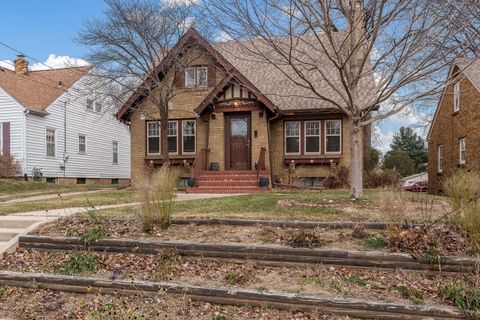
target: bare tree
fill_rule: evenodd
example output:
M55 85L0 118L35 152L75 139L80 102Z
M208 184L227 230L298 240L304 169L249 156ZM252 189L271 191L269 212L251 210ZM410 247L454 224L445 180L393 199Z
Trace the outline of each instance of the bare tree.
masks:
M274 65L294 85L308 90L310 98L326 101L346 114L350 123L351 179L351 197L362 198L363 171L361 133L363 127L390 116L405 108L428 103L436 99L447 81L447 70L456 56L477 53L467 48L478 48L478 19L470 19L478 15L479 5L464 1L455 1L457 5L440 6L438 0L211 0L204 0L203 7L212 23L220 29L223 35L237 41L251 58ZM466 13L470 18L465 19Z
M88 46L92 49L87 59L96 67L96 72L91 74L92 83L96 82L103 90L101 94L106 95L120 106L127 102L139 103L143 101L155 106L160 116L160 124L161 152L164 162L169 162L169 157L167 140L168 122L168 104L176 94L175 85L182 76L183 67L188 64L182 52L171 52L174 46L189 27L194 26L194 6L187 1L131 0L105 0L106 8L102 17L89 19L85 24L83 29L79 34L79 42ZM156 115L146 115L153 119ZM189 59L196 59L193 54Z

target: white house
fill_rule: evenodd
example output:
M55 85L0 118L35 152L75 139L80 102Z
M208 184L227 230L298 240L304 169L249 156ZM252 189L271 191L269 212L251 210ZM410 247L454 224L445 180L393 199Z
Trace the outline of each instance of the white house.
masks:
M128 126L119 122L114 115L114 111L102 100L95 98L88 86L87 75L92 67L80 67L32 71L28 70L28 63L22 55L15 62L15 72L0 67L0 153L10 153L21 164L22 174L32 178L34 169L40 169L46 181L54 183L96 183L105 184L126 183L130 178L130 134Z

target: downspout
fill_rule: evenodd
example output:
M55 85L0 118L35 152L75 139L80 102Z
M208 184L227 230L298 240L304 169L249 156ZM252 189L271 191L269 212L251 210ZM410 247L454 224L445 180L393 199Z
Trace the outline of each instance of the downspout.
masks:
M279 118L280 114L277 109L277 113L275 114L271 117L267 119L267 135L269 147L268 148L269 157L270 175L270 179L272 187L274 187L273 172L273 161L271 143L271 121L273 121Z
M67 121L66 123L67 117L67 108L66 110L67 105L67 101L65 99L64 104L64 141L63 160L63 164L64 168L63 169L64 173L63 174L64 178L64 182L65 184L66 176L66 163L68 159L67 158L67 154L66 150L67 146L67 132L66 134L67 126Z
M26 131L27 127L26 123L27 121L27 117L30 112L30 110L26 109L24 111L23 124L22 122L23 128L23 148L22 152L23 156L23 176L27 175L28 178L27 165L27 140L26 142L27 136Z

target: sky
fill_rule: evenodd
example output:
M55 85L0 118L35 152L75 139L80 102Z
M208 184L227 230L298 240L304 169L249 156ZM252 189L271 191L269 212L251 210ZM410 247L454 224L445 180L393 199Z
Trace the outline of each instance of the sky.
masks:
M82 65L88 63L83 59L89 50L74 41L87 18L101 15L104 7L103 0L0 0L2 15L0 22L0 42L5 44L29 56L31 69L43 69L47 68L44 64L54 68L75 64ZM424 121L430 117L431 111L426 114L407 109L403 112L374 125L372 144L384 153L388 150L393 135L402 126L411 126L421 137L426 137L427 131ZM9 68L18 53L0 44L0 66Z

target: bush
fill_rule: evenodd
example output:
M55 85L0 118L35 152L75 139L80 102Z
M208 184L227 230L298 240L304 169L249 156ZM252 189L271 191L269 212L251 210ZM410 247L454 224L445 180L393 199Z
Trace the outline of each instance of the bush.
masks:
M173 211L175 194L174 190L177 184L178 174L177 170L167 165L163 165L160 169L155 171L151 175L146 175L140 178L137 187L142 199L142 205L140 211L140 219L142 223L143 230L146 232L152 232L154 224L159 223L161 228L165 229L169 227L171 222L171 215Z
M332 175L326 178L324 184L325 188L349 188L350 186L350 169L344 166L340 166L335 169L335 170Z
M16 177L21 171L21 167L18 161L17 162L13 155L9 154L2 154L4 155L0 155L0 178L9 178Z
M400 182L401 176L397 170L393 169L385 169L383 170L375 170L364 172L364 187L369 188L383 188L394 187L398 186L399 182Z
M370 248L377 249L381 249L385 248L386 244L381 235L378 233L377 233L374 232L367 235L364 240L365 245Z
M403 177L411 175L415 172L415 164L406 151L396 149L398 150L392 150L387 153L384 158L384 169L396 169Z
M96 226L87 230L80 236L80 240L83 241L85 246L88 247L90 246L92 242L95 242L103 238L107 235L107 231L104 227L100 226Z
M453 221L460 229L466 232L475 250L480 251L480 170L473 170L469 171L460 169L455 172L443 182L443 189L445 193L449 198L452 208L454 212Z
M66 261L62 268L59 269L60 273L68 275L82 273L87 272L91 273L95 271L97 259L96 256L90 253L84 253L80 252L72 255L68 261Z
M325 243L325 241L315 234L316 233L312 230L299 229L301 230L295 232L284 241L288 246L294 247L313 248L323 246Z

